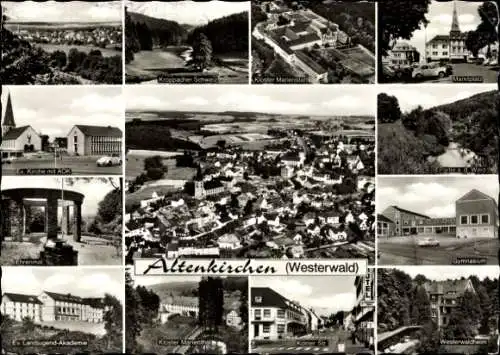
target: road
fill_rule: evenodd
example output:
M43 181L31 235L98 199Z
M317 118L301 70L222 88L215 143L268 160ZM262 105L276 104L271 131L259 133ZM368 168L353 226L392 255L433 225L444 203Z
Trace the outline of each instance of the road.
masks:
M448 83L453 83L453 77L473 77L477 76L483 78L483 83L497 83L497 73L498 67L490 66L478 65L471 63L453 63L453 75L440 79L428 79L423 82Z
M350 337L350 333L341 329L337 329L335 330L329 330L323 333L318 337L306 336L294 339L278 340L272 343L256 345L251 350L252 353L258 353L262 355L284 353L299 354L303 353L314 354L323 354L342 351L349 355L364 351L371 352L360 343L354 344L352 343ZM305 344L304 341L315 339L327 340L329 344L320 344L316 345L312 344ZM346 347L342 349L342 343Z
M2 163L2 175L18 175L18 169L47 169L56 167L59 168L71 169L73 175L122 175L122 166L102 167L97 167L96 163L97 157L69 157L65 156L62 160L58 159L56 165L53 159L19 159L15 160L11 163Z
M380 239L378 242L378 250L380 253L379 264L384 265L416 265L420 264L427 265L442 265L451 264L459 257L485 258L488 265L497 265L497 254L499 243L497 239L487 240L482 240L475 242L468 240L460 240L448 237L442 237L440 240L440 246L423 248L417 246L414 240L410 237L395 237L394 240Z

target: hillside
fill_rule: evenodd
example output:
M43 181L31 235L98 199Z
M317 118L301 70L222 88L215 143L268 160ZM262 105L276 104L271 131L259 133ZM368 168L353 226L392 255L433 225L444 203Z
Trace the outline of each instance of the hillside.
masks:
M133 12L128 12L131 20L132 26L135 26L137 35L140 36L141 32L141 25L145 25L149 30L153 41L153 45L179 45L186 41L188 30L186 26L178 24L177 22L153 17Z
M198 282L194 281L181 281L177 282L172 282L148 286L148 288L156 293L160 298L160 300L164 300L171 295L179 297L182 296L197 296Z
M219 54L235 52L248 52L248 12L240 12L242 13L235 14L214 20L203 26L193 29L188 38L188 43L192 43L198 32L200 32L206 35L211 42L214 53Z
M424 111L440 111L448 114L453 121L460 121L470 116L475 112L484 110L485 109L493 109L496 107L495 100L497 95L497 91L487 91L489 92L480 93L454 102L433 107Z

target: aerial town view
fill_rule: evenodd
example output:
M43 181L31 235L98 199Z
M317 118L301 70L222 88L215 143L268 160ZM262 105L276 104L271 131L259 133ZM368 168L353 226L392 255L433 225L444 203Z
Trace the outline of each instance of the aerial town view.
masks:
M377 177L377 236L379 265L422 265L481 264L496 265L499 245L498 232L498 181L496 175L478 175L474 176Z
M53 86L43 88L31 86L5 86L2 91L2 137L0 149L3 175L42 175L46 174L83 175L122 175L122 162L123 110L121 90L119 87Z
M122 270L96 268L90 269L60 268L2 267L2 298L1 302L2 324L2 351L6 354L26 354L59 353L69 354L84 353L100 353L121 352L123 339L123 311L124 295L123 291L124 275Z
M250 1L190 1L180 0L162 2L158 1L144 2L126 1L125 6L125 39L126 83L199 84L213 84L218 83L249 84L249 56L248 29Z
M174 353L183 354L204 353L223 354L248 352L248 277L156 276L133 276L127 272L125 291L127 303L126 314L126 353Z
M433 266L406 266L393 269L378 269L377 297L377 348L379 354L498 354L498 265L495 266L446 266L437 268Z
M160 256L171 258L199 256L233 258L366 258L374 262L375 222L374 193L374 117L375 103L366 105L366 97L373 95L371 85L360 90L355 86L338 88L335 97L321 86L305 88L294 87L239 87L230 91L220 85L209 89L186 86L175 88L135 86L127 88L126 157L126 195L125 240L128 264L135 258Z
M97 84L122 84L122 21L121 2L117 1L87 2L88 1L74 2L46 1L42 2L28 1L4 1L2 5L2 66L0 74L3 84L19 85L40 84L52 85L63 84L73 85L78 84L86 85Z
M323 83L375 83L375 3L365 1L324 1L320 2L284 0L252 0L252 36L252 83L292 84Z
M250 329L251 349L252 353L269 354L324 354L328 353L357 354L374 354L374 315L375 307L374 272L372 268L367 275L359 276L314 276L274 277L251 277L250 306Z
M121 265L123 260L122 245L122 178L70 177L65 178L28 176L26 177L4 177L1 182L1 204L2 208L1 223L1 248L0 261L2 265L65 266L88 265Z
M495 174L498 170L498 142L496 136L499 103L500 98L494 84L469 84L466 88L458 85L428 86L423 93L409 85L393 85L383 88L383 92L378 94L377 124L377 159L378 173L387 175L410 174Z
M497 34L498 12L494 1L443 1L431 0L408 6L394 6L392 1L380 2L378 9L378 22L379 26L378 37L378 67L379 82L392 82L413 83L417 82L438 83L453 83L476 82L493 83L497 82L498 60L498 40Z

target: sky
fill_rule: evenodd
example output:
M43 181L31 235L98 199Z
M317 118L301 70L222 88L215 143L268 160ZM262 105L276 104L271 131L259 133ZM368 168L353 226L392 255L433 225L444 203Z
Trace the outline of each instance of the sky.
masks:
M477 276L481 280L487 277L491 279L498 279L498 266L484 266L471 268L470 266L440 266L438 269L434 266L418 265L420 266L404 266L396 268L408 274L413 278L419 274L421 274L432 280L440 281L448 279L459 279L462 277L468 277L473 275Z
M71 128L76 124L107 126L114 126L124 130L123 98L121 94L121 87L77 86L4 86L1 99L2 105L2 121L4 116L8 93L10 92L14 117L17 126L31 125L39 133L49 135L51 141L56 137L66 137Z
M472 84L464 86L453 84L445 85L426 85L425 89L419 85L414 86L400 85L389 85L383 88L382 92L397 98L401 109L404 112L410 111L420 105L425 109L444 104L450 103L467 98L476 94L489 91L496 90L496 84Z
M377 209L379 214L386 208L392 205L396 205L402 208L436 218L455 217L455 201L471 190L476 189L497 200L499 190L498 179L496 175L474 175L472 176L426 176L400 177L379 176L377 182Z
M354 287L355 276L301 276L283 277L250 277L250 287L269 287L290 300L299 302L304 307L309 308L313 308L318 315L323 315L327 316L338 311L351 311L356 301L355 285Z
M45 291L67 294L83 297L104 297L105 293L111 294L124 303L124 275L122 269L100 268L75 268L53 267L49 268L31 267L3 267L1 284L2 286L2 292L7 292L34 295L38 295Z
M20 22L86 22L90 23L95 22L122 22L122 7L120 1L105 1L97 2L75 1L68 2L50 1L34 2L36 1L28 1L14 2L6 1L1 3L4 8L5 13L11 21Z
M420 53L423 60L425 57L425 42L430 40L437 35L448 35L451 29L453 9L453 1L445 2L438 2L433 0L430 5L426 17L429 21L427 29L423 28L415 31L409 43L416 47ZM460 30L464 32L475 30L477 26L481 21L477 9L483 2L478 2L456 1L456 5Z
M153 110L206 111L248 111L266 113L320 115L375 115L376 100L375 87L368 85L345 85L333 87L329 86L298 86L294 85L256 86L228 86L224 85L216 86L179 86L127 86L124 93L128 111Z
M249 1L230 2L222 1L208 1L204 2L186 1L178 1L160 2L156 1L148 2L139 2L127 1L126 4L128 11L140 13L153 17L166 19L174 21L180 24L185 24L197 26L203 25L215 19L242 12L249 11L250 5Z
M82 179L76 178L70 178L74 183L71 187L66 179L64 186L65 189L81 193L85 196L82 205L82 215L87 216L94 216L97 212L99 202L102 200L107 193L115 188L109 183L104 182L99 178L94 178L91 182L87 182ZM3 190L13 188L50 188L61 189L62 185L61 178L46 176L7 176L2 178L1 183L1 189ZM113 178L116 186L119 186L119 182L118 178Z

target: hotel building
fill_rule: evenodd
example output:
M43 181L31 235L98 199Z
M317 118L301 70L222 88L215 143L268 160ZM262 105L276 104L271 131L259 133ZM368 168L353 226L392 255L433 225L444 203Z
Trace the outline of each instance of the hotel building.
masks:
M118 127L104 126L75 125L69 132L67 136L67 150L70 155L79 155L83 156L94 155L121 155L122 151L122 132Z

